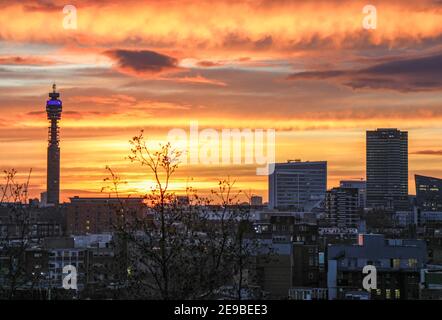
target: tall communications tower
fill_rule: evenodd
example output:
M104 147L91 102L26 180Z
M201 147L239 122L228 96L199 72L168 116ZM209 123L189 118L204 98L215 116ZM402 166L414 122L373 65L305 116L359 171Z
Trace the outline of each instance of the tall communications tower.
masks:
M50 98L47 102L46 107L47 117L50 122L50 125L48 129L48 142L47 165L47 204L59 205L60 185L60 158L59 135L59 127L58 122L61 118L62 106L62 101L58 99L60 95L56 90L56 84L53 84L53 91L49 95Z

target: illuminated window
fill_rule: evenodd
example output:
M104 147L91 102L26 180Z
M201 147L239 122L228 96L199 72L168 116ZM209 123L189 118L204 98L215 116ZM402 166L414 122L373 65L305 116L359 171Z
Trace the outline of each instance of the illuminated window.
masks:
M412 268L416 268L417 266L417 259L411 258L413 259L408 259L408 266Z
M394 268L399 268L400 266L400 259L391 259L391 267Z
M364 238L363 234L359 234L358 237L358 244L359 246L363 246L364 244Z
M386 289L386 299L391 299L391 293L390 289Z
M395 299L400 299L400 291L401 290L397 289L395 291Z

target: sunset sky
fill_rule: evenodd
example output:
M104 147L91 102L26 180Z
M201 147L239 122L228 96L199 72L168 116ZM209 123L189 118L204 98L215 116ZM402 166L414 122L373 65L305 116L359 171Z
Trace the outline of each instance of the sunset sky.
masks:
M328 187L336 186L341 179L365 178L365 130L392 127L409 131L409 190L414 194L414 173L442 177L442 1L432 0L410 1L200 1L71 1L77 10L77 30L63 28L63 1L0 1L0 169L17 168L23 179L32 167L31 196L38 196L46 187L47 125L45 103L53 82L57 83L63 105L61 125L61 197L65 201L72 195L100 195L106 164L115 169L128 183L126 188L133 192L147 192L151 179L146 170L127 160L130 148L128 140L142 129L153 145L166 141L167 132L174 127L188 130L190 121L198 121L201 128L276 129L276 159L328 160ZM256 175L254 165L215 166L181 166L172 187L179 191L189 185L201 190L216 188L218 179L227 176L237 179L239 187L267 197L267 177ZM368 3L377 8L377 29L363 29L363 8Z

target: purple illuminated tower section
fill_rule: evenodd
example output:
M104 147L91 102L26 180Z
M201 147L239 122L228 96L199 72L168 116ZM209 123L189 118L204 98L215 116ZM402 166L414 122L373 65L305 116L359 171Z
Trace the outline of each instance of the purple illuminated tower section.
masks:
M62 101L58 99L60 94L56 92L56 85L53 83L53 92L49 93L50 98L47 102L46 107L47 117L50 122L50 125L48 129L48 137L47 172L47 204L59 205L60 187L60 158L59 135L59 127L58 122L61 118L62 106Z

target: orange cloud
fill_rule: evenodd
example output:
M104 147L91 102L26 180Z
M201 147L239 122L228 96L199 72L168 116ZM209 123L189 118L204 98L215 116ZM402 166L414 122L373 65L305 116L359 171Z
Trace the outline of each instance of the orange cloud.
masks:
M199 61L197 62L197 66L204 67L217 67L222 66L225 64L222 62L218 61L214 61L202 60L204 61Z
M362 10L368 1L260 1L248 1L236 2L226 0L222 1L163 1L95 2L81 1L77 3L78 30L65 30L62 26L63 17L62 8L64 3L56 1L45 6L30 6L12 1L4 4L0 14L0 21L4 21L0 29L0 38L7 41L25 41L70 44L74 43L84 46L126 46L131 45L154 48L168 47L198 55L209 50L252 52L287 52L297 49L320 47L365 47L370 44L378 45L401 46L405 43L419 43L425 40L439 37L442 33L442 8L437 2L429 0L416 2L391 0L376 4L378 15L378 26L376 30L368 31L362 28L363 15Z
M117 94L106 96L76 96L70 97L69 101L71 101L79 104L102 105L117 105L121 107L125 107L137 104L136 103L136 98L127 95Z
M442 150L419 150L421 151L417 151L412 154L423 155L435 155L442 156Z
M216 80L206 78L200 75L195 75L197 76L187 76L180 78L173 78L174 81L181 82L189 83L206 84L220 86L226 86L226 83Z
M35 56L0 56L0 65L51 65L55 64L55 61L51 61L51 60Z
M2 115L0 120L1 162L2 167L17 167L25 173L30 166L34 168L33 192L45 190L47 122L44 107L50 83L56 80L62 94L63 112L61 124L62 172L63 196L94 193L101 189L105 165L111 165L129 179L131 190L141 190L146 180L145 172L125 161L129 148L127 140L144 127L155 142L163 142L169 128L188 128L189 120L198 120L201 128L273 128L277 130L277 160L282 161L291 158L329 161L329 184L336 185L340 178L364 177L364 133L366 128L395 127L410 131L410 150L422 150L410 155L410 170L433 175L440 174L440 159L442 108L439 102L441 83L437 65L418 73L409 68L423 61L418 59L439 53L442 36L442 7L439 0L409 1L389 0L378 2L378 28L368 31L362 28L362 8L368 1L349 0L337 1L230 1L177 0L157 1L75 1L78 11L78 30L65 30L62 26L64 1L0 1L0 41L5 44L8 55L0 56L0 88ZM195 176L194 186L208 189L217 178L229 175L238 177L243 189L252 189L266 196L266 178L254 176L254 167L200 167L186 167L178 173L176 188L185 186L187 176ZM291 73L304 73L297 83L284 80ZM400 58L402 66L394 78L389 73ZM336 83L369 89L355 91ZM388 86L398 90L371 90ZM425 94L411 89L426 88ZM351 82L356 72L358 82ZM329 73L314 74L317 70Z

